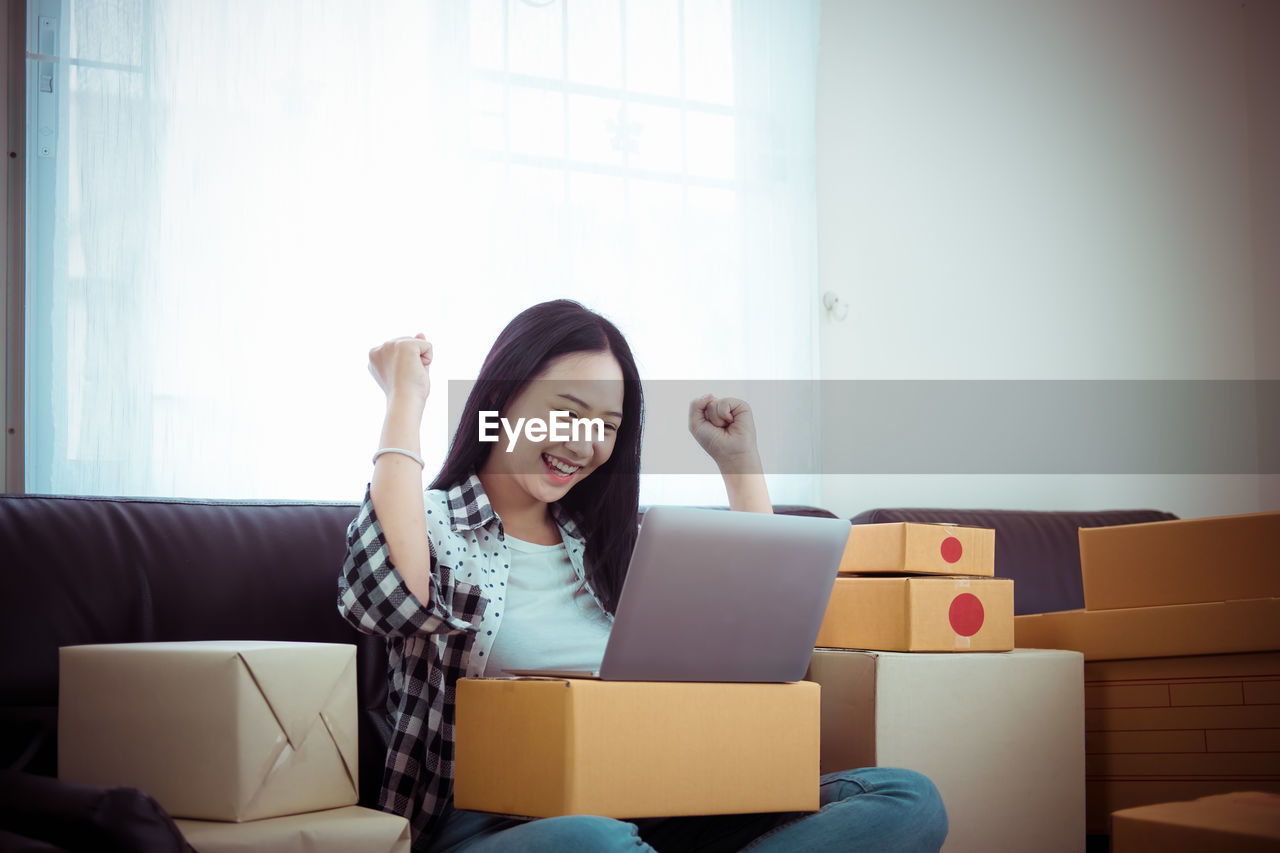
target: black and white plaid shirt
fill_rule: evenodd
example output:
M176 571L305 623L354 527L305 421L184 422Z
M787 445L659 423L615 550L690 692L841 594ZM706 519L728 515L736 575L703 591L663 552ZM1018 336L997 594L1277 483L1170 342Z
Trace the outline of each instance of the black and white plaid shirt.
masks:
M429 833L452 796L455 706L455 684L459 677L482 677L501 619L510 564L502 523L492 508L477 475L450 489L425 491L432 583L430 607L420 605L390 561L387 545L367 490L360 511L347 530L348 552L339 581L338 607L342 616L362 632L388 637L388 717L393 733L386 760L380 807L409 818L415 839ZM551 506L577 578L586 584L583 560L585 545L575 525Z

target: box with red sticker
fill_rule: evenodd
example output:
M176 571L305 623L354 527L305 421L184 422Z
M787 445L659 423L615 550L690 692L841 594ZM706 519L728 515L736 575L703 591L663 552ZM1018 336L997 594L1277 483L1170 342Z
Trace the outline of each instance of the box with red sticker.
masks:
M945 524L932 524L909 522L852 525L839 570L841 574L887 574L962 575L988 577L994 576L994 530Z
M911 577L837 577L815 646L825 648L867 649L889 651L1008 651L1014 648L1013 580L1001 578L919 576Z

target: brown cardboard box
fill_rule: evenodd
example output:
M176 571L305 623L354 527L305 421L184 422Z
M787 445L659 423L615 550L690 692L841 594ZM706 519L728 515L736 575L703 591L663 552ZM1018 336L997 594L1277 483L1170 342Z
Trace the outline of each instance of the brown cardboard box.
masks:
M925 774L939 788L951 822L944 852L1031 851L1038 853L1078 853L1083 848L1085 803L1082 657L1075 651L1021 650L1005 653L966 655L817 649L806 677L822 684L822 772L869 766L905 767Z
M176 820L176 824L189 844L201 853L348 853L359 850L363 853L410 853L411 835L409 822L403 817L372 809L351 806L282 817L237 823L216 821Z
M1120 810L1113 815L1112 850L1116 853L1200 853L1206 851L1280 851L1280 794L1250 791L1229 793L1183 802L1172 802Z
M454 788L455 807L535 817L585 813L618 818L814 810L818 807L820 689L809 681L785 684L634 682L531 678L463 679L458 681Z
M989 577L994 575L994 530L950 525L902 522L859 525L852 525L848 542L839 569L841 574L872 574L895 573L941 575L964 575Z
M1118 810L1174 801L1178 801L1234 792L1246 788L1280 794L1280 783L1228 778L1224 779L1119 779L1091 776L1087 781L1086 824L1088 834L1110 834L1112 814Z
M1082 652L1087 660L1169 657L1192 655L1237 653L1280 649L1280 597L1206 603L1100 610L1079 610L1016 616L1014 622L1016 647L1073 649Z
M1280 597L1280 512L1264 513L1079 529L1085 608L1091 610L1224 601L1236 599Z
M1250 684L1280 677L1280 651L1262 653L1234 654L1219 654L1166 658L1097 661L1086 663L1085 678L1090 682L1121 681L1183 681L1216 679L1226 677L1245 679L1246 692ZM1266 700L1272 704L1280 704L1280 700Z
M129 785L148 792L172 817L242 821L355 804L357 800L357 708L354 645L309 643L220 641L73 646L60 649L59 779L103 786Z
M1086 819L1089 833L1107 833L1110 813L1119 809L1247 789L1280 792L1280 761L1276 757L1280 726L1280 652L1088 662L1085 666L1085 712L1087 767Z
M1013 619L1013 583L1012 579L935 577L837 577L816 642L816 647L905 651L1007 651L1014 648Z

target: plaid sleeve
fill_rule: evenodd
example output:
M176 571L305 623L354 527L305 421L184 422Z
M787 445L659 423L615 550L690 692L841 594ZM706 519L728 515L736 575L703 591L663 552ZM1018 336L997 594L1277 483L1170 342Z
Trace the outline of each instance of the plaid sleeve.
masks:
M391 561L386 541L367 490L358 514L349 526L347 533L347 553L338 582L338 608L341 615L358 630L371 634L407 636L419 633L450 634L476 630L472 624L453 615L450 610L454 590L450 570L437 562L434 545L429 541L431 588L429 607L425 607L409 589Z

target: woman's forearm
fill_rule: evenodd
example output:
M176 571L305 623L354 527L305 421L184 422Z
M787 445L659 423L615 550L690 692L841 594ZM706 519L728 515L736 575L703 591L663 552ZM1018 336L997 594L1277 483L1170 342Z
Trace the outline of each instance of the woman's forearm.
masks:
M765 513L772 513L773 509L762 467L758 454L752 454L750 457L728 461L719 466L726 486L731 510Z
M430 596L430 562L423 494L423 470L416 461L402 454L386 452L376 459L369 495L387 544L391 561L409 589L424 607L428 605ZM421 405L393 396L388 402L379 448L394 447L409 450L420 455Z

